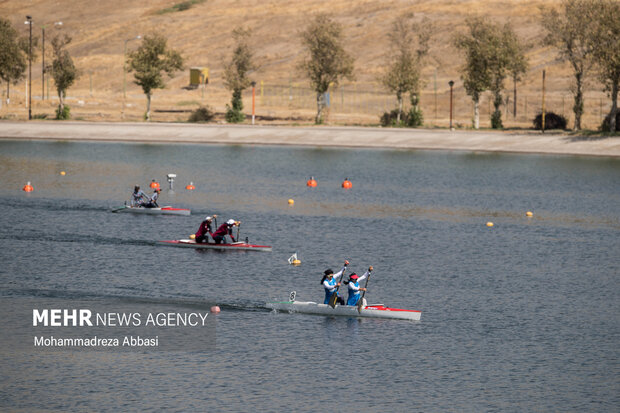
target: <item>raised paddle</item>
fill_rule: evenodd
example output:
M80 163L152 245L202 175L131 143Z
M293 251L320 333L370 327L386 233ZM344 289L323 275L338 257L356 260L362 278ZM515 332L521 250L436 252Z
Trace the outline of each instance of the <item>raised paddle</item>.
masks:
M372 270L373 272L373 268L371 265L368 270L369 273L365 283L364 290L362 296L359 301L358 300L357 307L358 313L362 313L361 312L363 305L364 299L367 289L367 287Z
M237 225L237 235L235 240L236 240L237 243L239 241L239 237L240 227L241 221L237 221L236 223Z
M337 302L338 296L338 292L339 286L337 286L336 289L333 294L332 294L328 303L328 305L332 307L333 308L335 308ZM349 264L348 261L345 261L345 264L341 274L340 281L338 284L341 284L344 277L344 274L346 270L346 266Z

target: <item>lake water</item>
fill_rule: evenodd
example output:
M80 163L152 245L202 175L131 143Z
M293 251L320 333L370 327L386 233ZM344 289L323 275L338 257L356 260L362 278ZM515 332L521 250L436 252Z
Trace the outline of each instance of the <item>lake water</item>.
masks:
M43 298L65 302L87 299L122 300L147 309L154 303L206 311L216 302L223 310L216 317L216 347L201 351L71 351L23 353L14 348L1 348L0 410L21 411L361 411L365 412L618 411L620 400L620 159L478 153L243 146L0 141L0 292L3 301ZM372 264L375 270L369 284L368 302L423 311L421 322L328 317L271 312L263 307L267 301L286 299L294 289L299 300L322 301L321 273L327 268L338 269L345 258L358 274ZM241 220L241 239L273 246L273 252L222 252L163 247L156 240L187 238L209 214ZM161 203L192 209L190 217L141 216L109 213L128 199L135 183L146 189L153 178L162 184ZM296 251L303 265L291 267L286 260ZM176 173L174 192L168 191L167 173ZM346 176L354 183L349 191L339 187ZM315 189L304 185L311 175L319 182ZM20 189L31 180L32 194ZM197 187L193 192L183 189L191 181Z

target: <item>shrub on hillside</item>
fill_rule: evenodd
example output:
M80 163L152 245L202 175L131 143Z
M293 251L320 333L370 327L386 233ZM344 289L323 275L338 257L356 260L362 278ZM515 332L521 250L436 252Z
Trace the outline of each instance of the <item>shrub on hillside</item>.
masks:
M56 120L66 120L70 118L70 109L68 105L64 105L62 112L61 112L59 107L57 108L55 112L56 114Z
M567 126L567 120L564 116L556 114L553 112L546 112L545 115L545 130L558 129L566 130ZM542 130L542 115L540 112L533 120L534 129L538 130Z
M214 119L215 113L209 106L201 106L190 114L188 121L191 122L208 122Z
M385 112L380 118L380 122L381 126L386 127L411 127L413 128L421 126L423 123L423 115L421 109L412 107L408 112L402 112L401 115L400 123L397 122L398 114L397 108L389 112Z
M606 132L610 132L610 122L611 118L610 114L607 114L600 127L600 130ZM620 109L616 114L616 125L615 129L616 131L620 131Z

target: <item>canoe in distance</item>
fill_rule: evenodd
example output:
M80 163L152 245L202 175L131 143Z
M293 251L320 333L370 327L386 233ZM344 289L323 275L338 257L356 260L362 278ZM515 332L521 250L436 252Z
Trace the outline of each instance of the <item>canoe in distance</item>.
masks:
M160 207L156 208L134 207L128 206L126 205L121 207L113 209L111 212L118 213L118 212L129 213L143 214L154 215L179 215L188 216L191 214L191 210L188 209L176 208L169 206Z
M158 241L158 244L176 247L181 247L199 249L208 249L229 250L262 251L272 251L272 247L270 246L250 244L243 242L238 242L226 244L222 243L221 244L209 243L196 243L195 240L185 239L179 240L168 240Z

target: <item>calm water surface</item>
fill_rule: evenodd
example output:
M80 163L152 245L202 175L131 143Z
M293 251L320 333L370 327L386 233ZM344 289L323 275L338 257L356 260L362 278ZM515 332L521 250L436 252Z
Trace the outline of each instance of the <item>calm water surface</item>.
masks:
M41 297L56 299L119 298L205 306L216 301L223 309L217 317L217 349L204 352L63 352L22 357L12 349L1 349L0 410L33 411L163 410L180 411L462 411L618 411L620 400L620 159L602 158L379 150L321 149L246 146L122 144L0 141L0 294L3 299ZM356 273L373 264L368 301L422 311L422 321L362 320L276 313L264 309L265 301L285 299L293 289L300 300L322 300L321 273L328 267L336 269L347 258ZM156 240L184 238L195 231L206 214L242 220L241 234L253 243L273 245L272 253L198 251L158 246ZM146 187L153 177L163 184L162 203L193 209L190 217L164 217L109 213L128 199L134 183ZM167 173L177 173L174 192L167 191ZM286 259L297 251L303 265L290 267ZM351 191L339 188L345 176L354 183ZM29 180L36 190L28 195L20 189ZM304 186L311 175L319 181L317 189ZM183 189L191 180L196 191Z

